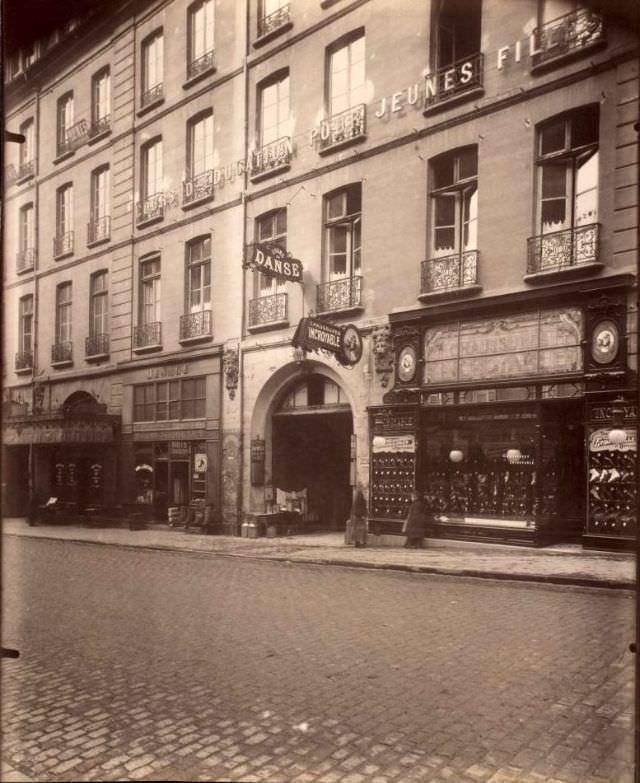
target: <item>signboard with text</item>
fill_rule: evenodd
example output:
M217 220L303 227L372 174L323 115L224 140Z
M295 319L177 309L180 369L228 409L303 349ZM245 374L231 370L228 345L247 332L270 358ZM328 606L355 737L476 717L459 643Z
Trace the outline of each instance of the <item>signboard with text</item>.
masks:
M303 268L301 262L293 257L275 243L253 243L246 246L244 267L258 271L266 275L280 278L294 282L302 283Z
M352 324L340 326L311 317L302 318L292 339L292 346L307 350L324 350L334 354L339 362L346 366L355 365L361 358L363 349L362 338L358 329Z

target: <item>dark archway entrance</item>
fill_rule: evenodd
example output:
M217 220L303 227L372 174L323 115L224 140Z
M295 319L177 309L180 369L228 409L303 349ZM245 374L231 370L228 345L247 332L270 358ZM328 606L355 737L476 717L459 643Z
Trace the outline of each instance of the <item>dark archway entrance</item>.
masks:
M350 453L353 422L350 408L338 386L323 376L313 375L292 387L272 417L272 463L273 485L278 490L289 492L306 491L307 512L317 529L343 530L351 506Z

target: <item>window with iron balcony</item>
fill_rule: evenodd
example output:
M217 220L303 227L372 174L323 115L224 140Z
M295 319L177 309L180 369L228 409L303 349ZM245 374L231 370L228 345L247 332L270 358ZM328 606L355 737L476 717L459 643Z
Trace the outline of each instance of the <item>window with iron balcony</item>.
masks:
M186 247L185 272L187 285L186 291L185 314L180 317L179 339L182 344L211 339L213 335L211 301L211 237L207 235L191 240Z
M141 77L142 86L141 91L140 114L163 101L163 69L164 65L163 38L163 32L160 28L151 34L142 42L141 63L142 72Z
M432 72L427 74L425 84L425 114L450 107L455 103L483 94L483 56L481 52L481 0L443 0L438 11L434 35L432 39Z
M111 131L111 94L110 69L107 67L101 70L92 77L92 96L91 123L88 134L90 142L97 140Z
M27 249L18 251L16 261L16 270L18 273L22 273L30 271L34 269L37 256L36 248L27 248Z
M139 271L139 290L138 325L133 328L133 349L139 351L159 349L162 344L162 325L160 320L161 306L161 261L158 254L141 260Z
M529 238L528 245L526 282L543 281L550 276L581 274L599 270L602 266L599 255L600 226L597 221L599 194L599 106L594 104L551 119L537 129L537 235Z
M250 170L251 181L255 182L289 168L291 161L293 149L290 133L290 102L289 69L284 69L266 78L258 87L258 148L252 152Z
M33 367L33 331L34 309L34 297L32 293L20 298L19 305L19 320L18 329L19 349L15 357L15 369L17 373L30 371Z
M565 0L560 5L571 9L559 16L559 5L557 1L551 2L543 0L540 23L533 33L532 72L542 71L606 45L606 40L603 17L599 11L581 6L582 4Z
M253 275L254 298L249 301L248 324L249 331L256 332L285 326L288 322L288 298L286 290L286 284L282 278L259 271L255 271ZM272 247L286 253L287 241L287 208L279 208L257 218L255 226L255 237L258 244L268 247Z
M14 367L16 372L27 372L33 370L33 353L30 351L23 351L15 353L15 362Z
M69 364L73 362L73 343L68 341L52 344L51 353L51 357L52 365L58 365Z
M200 77L213 72L215 68L215 48L214 5L213 0L201 0L190 7L188 13L188 24L189 32L188 47L187 80L189 84Z
M55 321L55 336L56 340L51 349L51 360L53 365L70 364L73 360L72 325L72 282L60 283L56 288Z
M185 180L183 184L183 208L198 204L213 198L214 194L214 123L212 111L208 111L193 118L187 123L187 170Z
M478 158L476 145L441 154L430 162L430 230L429 234L430 254L421 264L421 279L419 299L423 301L447 295L466 295L479 291L478 273L477 225L478 219Z
M35 175L35 128L33 119L31 118L21 124L19 131L24 138L24 142L19 146L19 167L17 173L17 180L20 182L29 179Z
M257 38L254 42L254 46L259 46L279 35L292 28L292 23L290 9L290 3L282 0L263 0L260 4L257 27Z
M108 307L108 271L101 270L91 275L90 288L89 319L89 335L85 340L85 356L89 360L105 357L109 354L109 341L108 328L109 324Z
M141 148L141 199L136 205L137 226L164 219L165 197L163 190L163 151L161 139L154 139Z

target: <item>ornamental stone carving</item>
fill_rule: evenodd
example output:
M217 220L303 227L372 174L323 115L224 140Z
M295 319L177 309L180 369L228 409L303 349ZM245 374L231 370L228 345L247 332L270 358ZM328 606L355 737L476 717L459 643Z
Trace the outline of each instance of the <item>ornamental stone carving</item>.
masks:
M374 328L371 333L371 348L376 372L380 377L381 384L383 388L387 387L393 367L393 351L392 347L390 326L387 325Z
M239 370L239 351L231 348L225 351L223 358L223 367L225 378L225 385L231 400L235 399L235 394L238 386Z

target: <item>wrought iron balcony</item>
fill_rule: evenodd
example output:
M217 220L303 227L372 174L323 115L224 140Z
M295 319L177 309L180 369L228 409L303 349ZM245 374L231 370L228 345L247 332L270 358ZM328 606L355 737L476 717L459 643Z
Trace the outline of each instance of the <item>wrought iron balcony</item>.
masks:
M187 76L189 80L203 73L211 70L215 68L215 51L211 50L203 55L189 62L187 68Z
M322 121L318 130L319 146L319 151L324 152L363 139L366 134L366 104L360 104Z
M35 172L35 160L31 159L33 160L22 162L19 167L17 175L17 179L22 180L34 176Z
M290 165L293 150L291 137L283 137L264 146L258 150L253 151L251 155L251 179L256 180L275 172L279 171Z
M53 238L53 254L56 258L73 253L74 249L74 231L69 231Z
M477 285L478 281L477 273L478 259L478 250L472 250L443 257L428 259L421 263L421 282L420 291L422 295L455 290Z
M137 223L140 224L149 221L163 218L165 202L164 194L160 193L149 197L141 201L136 204L137 218Z
M19 372L33 369L33 351L22 351L15 354L15 370Z
M16 272L21 273L30 270L34 268L37 255L36 248L27 248L29 249L22 250L17 253L16 266Z
M85 339L85 354L87 358L106 355L109 354L109 334L97 334L89 336Z
M99 218L89 221L87 225L87 244L90 245L99 242L108 240L110 237L110 216L104 216Z
M180 316L180 328L179 337L180 341L194 340L208 338L212 337L212 314L211 310L204 310Z
M150 105L163 98L163 83L161 82L142 92L141 101L141 108L145 108Z
M73 151L79 147L87 140L89 132L88 122L83 119L71 126L65 129L64 138L59 140L57 154L61 156Z
M348 309L362 306L361 298L362 276L352 276L317 285L317 312L327 312Z
M441 103L450 101L455 98L462 98L469 93L474 93L483 88L483 54L479 53L470 57L459 60L449 65L438 69L434 73L426 75L425 90L425 109L431 108Z
M289 321L288 320L288 298L286 292L282 292L271 295L265 296L250 300L249 305L249 328Z
M605 43L604 27L602 14L594 10L583 8L554 19L535 29L533 35L535 46L532 56L532 64L534 68L553 62L557 59L579 53L596 45Z
M585 264L597 263L599 259L599 244L600 224L596 223L528 238L527 274L535 274L562 270Z
M53 364L69 363L73 361L73 345L71 341L64 341L52 345L51 350L51 360Z
M290 23L290 5L286 4L273 12L258 19L258 37L263 37L269 35Z
M162 326L161 322L152 322L134 327L133 332L133 345L134 349L154 347L161 345L161 336Z
M187 205L201 200L213 197L214 189L214 170L209 170L191 178L183 183L183 205Z
M111 131L111 115L107 114L102 117L96 118L93 120L88 133L90 139Z

